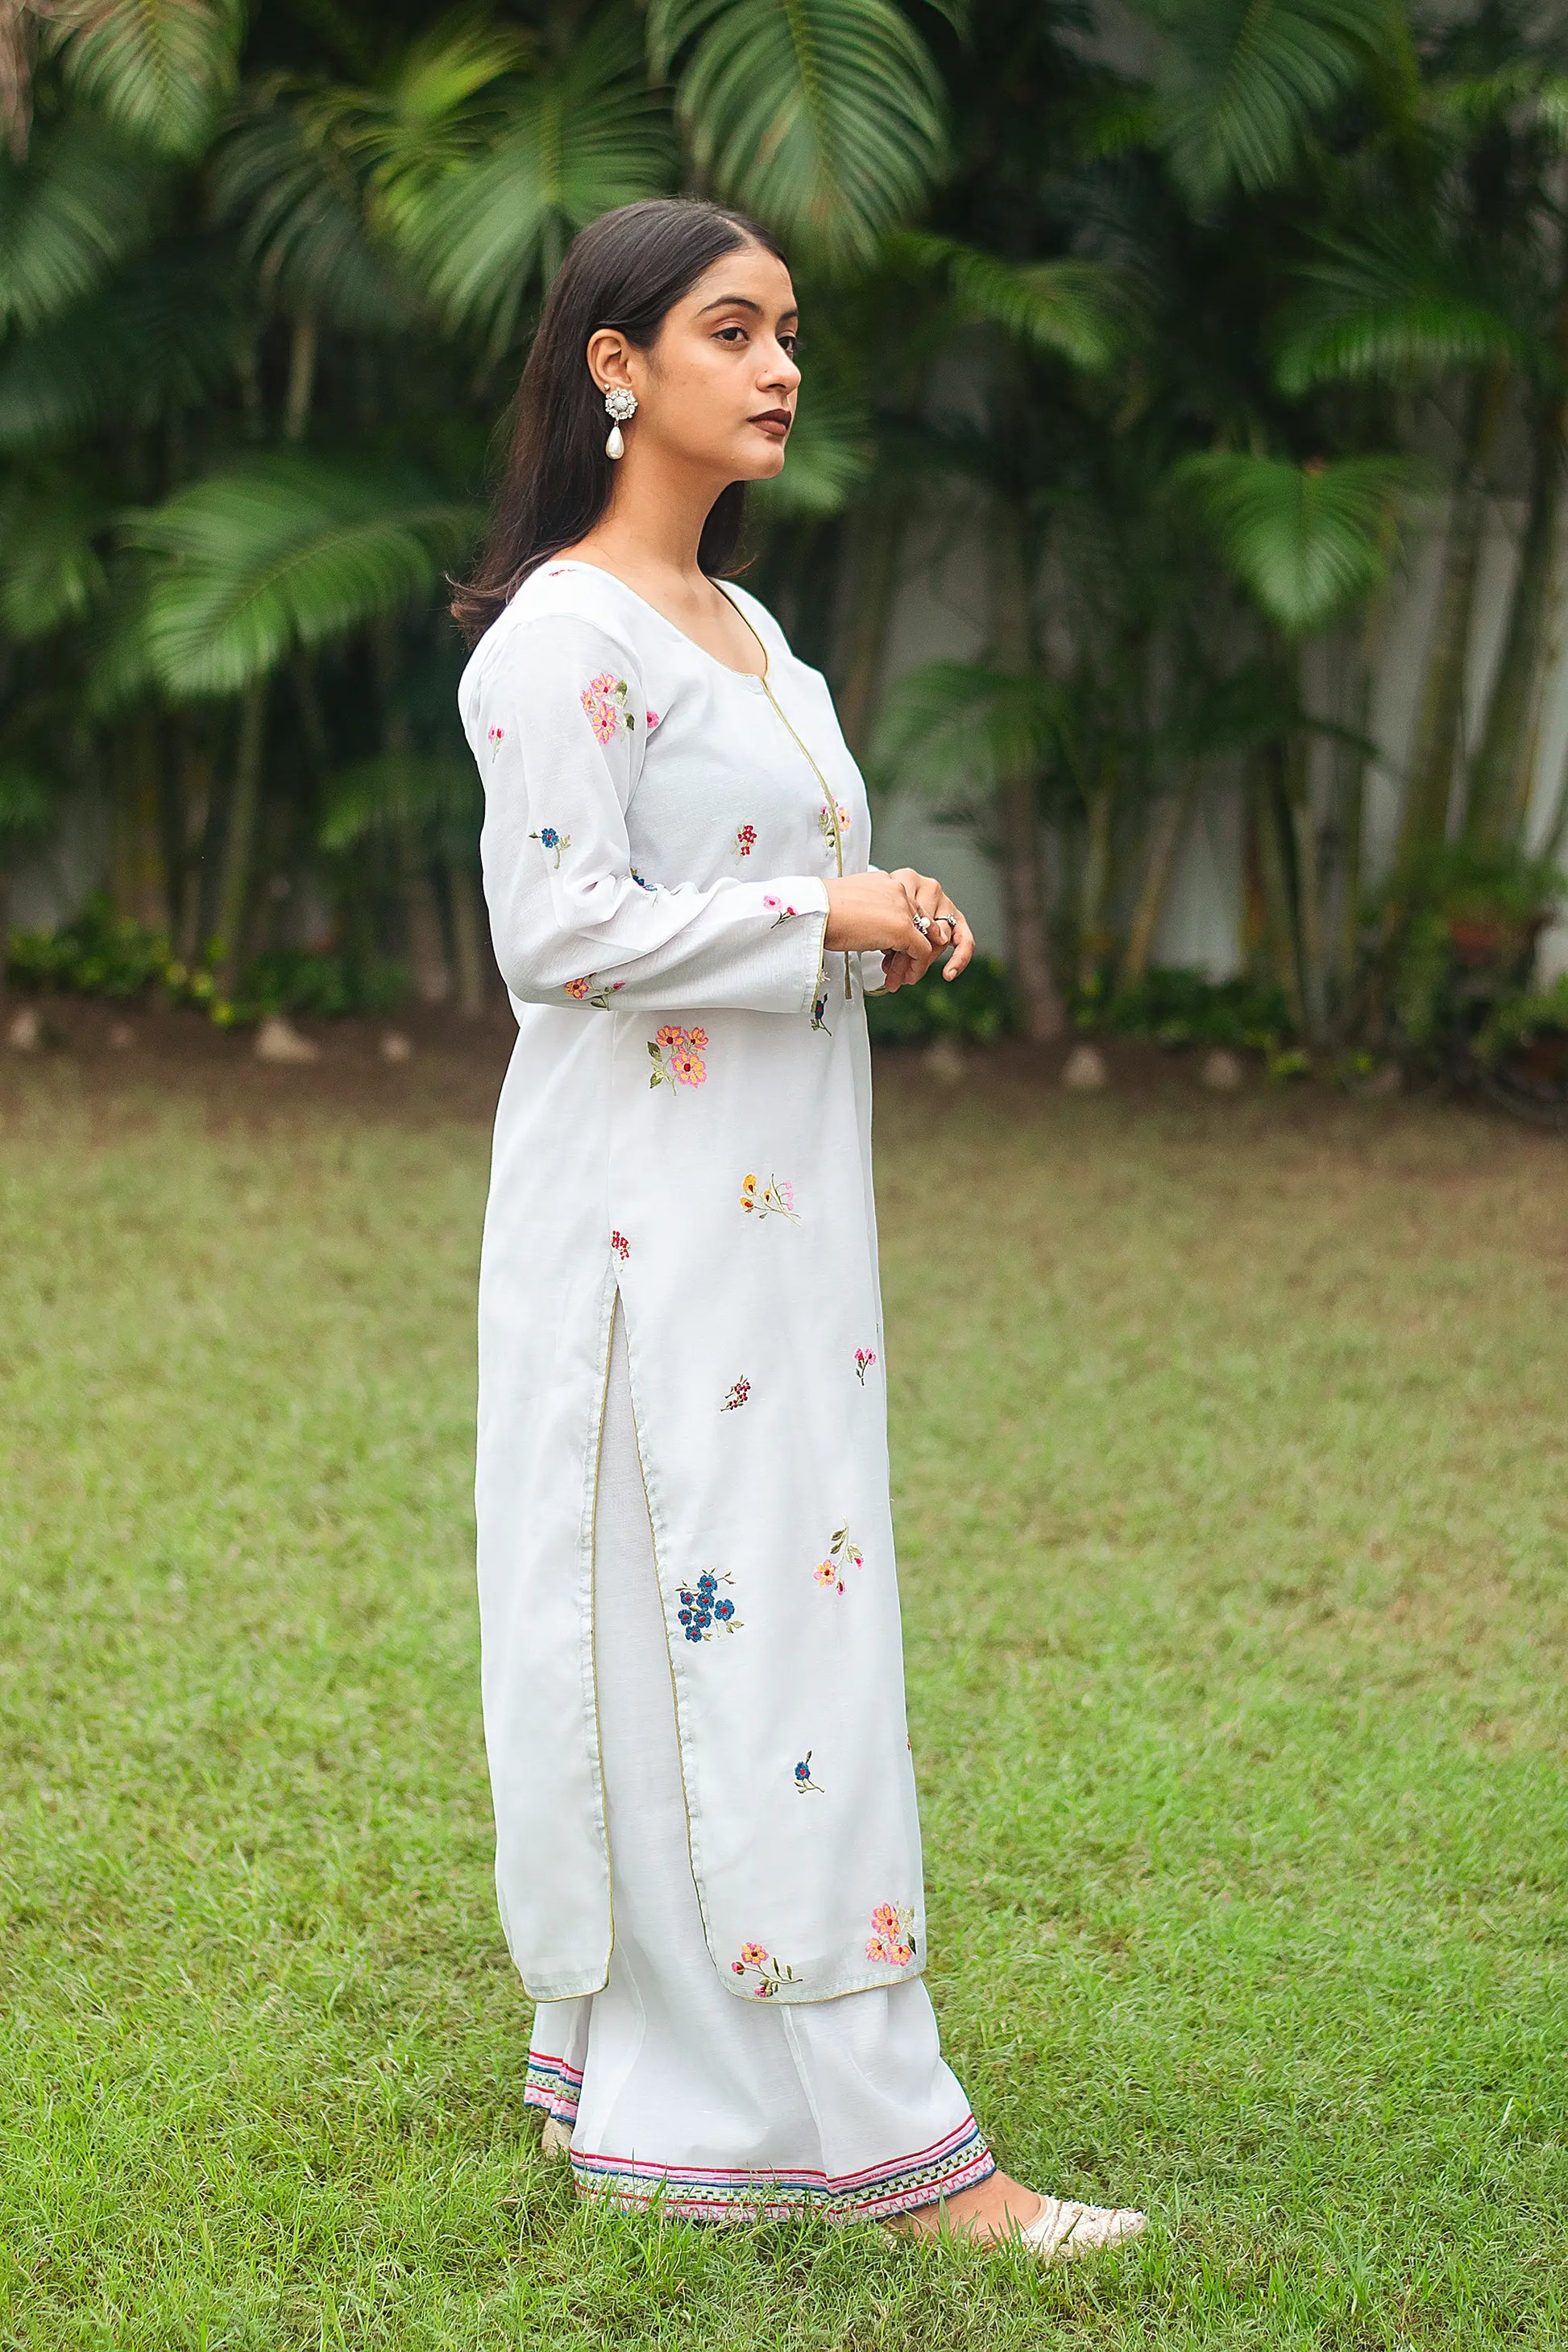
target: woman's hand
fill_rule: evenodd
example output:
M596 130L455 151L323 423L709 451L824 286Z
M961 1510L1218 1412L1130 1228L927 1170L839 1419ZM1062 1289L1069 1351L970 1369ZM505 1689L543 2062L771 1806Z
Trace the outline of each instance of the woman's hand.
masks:
M885 874L879 869L827 881L828 908L826 944L830 950L882 950L886 987L890 992L922 977L935 955L948 950L943 979L954 980L972 960L974 945L972 929L936 879L907 867ZM931 928L925 932L914 919L919 915Z

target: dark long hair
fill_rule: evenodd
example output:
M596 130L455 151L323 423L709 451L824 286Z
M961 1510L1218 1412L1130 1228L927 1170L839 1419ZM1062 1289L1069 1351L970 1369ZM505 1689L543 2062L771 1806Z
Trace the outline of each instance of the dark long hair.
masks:
M665 317L715 260L751 243L784 258L770 233L742 215L695 198L640 200L607 213L575 236L552 285L513 404L510 451L482 555L471 579L447 583L455 591L450 611L470 648L531 571L551 555L583 537L602 516L610 499L614 462L605 454L609 421L585 359L587 340L598 329L615 329L641 351L654 344ZM732 562L743 519L745 485L736 481L720 493L705 521L698 556L704 572L717 576Z

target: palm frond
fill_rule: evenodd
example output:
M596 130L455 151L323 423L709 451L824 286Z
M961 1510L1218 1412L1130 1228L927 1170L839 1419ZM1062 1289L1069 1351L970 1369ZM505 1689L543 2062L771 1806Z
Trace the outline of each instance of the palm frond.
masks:
M235 86L245 15L237 0L93 0L88 10L76 9L51 28L50 42L62 54L64 76L77 96L129 137L169 157L193 158L204 150L221 108Z
M1233 187L1254 193L1279 184L1294 169L1310 130L1352 87L1390 37L1380 9L1365 0L1139 0L1140 10L1165 37L1156 86L1161 101L1162 132L1175 178L1191 201L1205 206Z
M475 829L482 809L482 788L472 761L410 752L389 752L375 756L337 772L328 783L325 812L318 835L321 847L333 854L342 854L377 834L391 833L409 822Z
M963 316L996 325L1019 342L1093 373L1111 366L1126 347L1131 322L1125 281L1107 263L1066 257L1022 265L929 232L908 231L889 240L890 258L907 261L946 282Z
M173 406L195 404L211 394L232 373L241 327L234 271L211 254L177 257L164 254L132 264L120 277L26 338L15 339L0 356L0 451L16 454L77 442L105 423L148 424Z
M975 664L941 661L921 665L900 677L885 699L872 750L873 772L886 786L911 784L927 791L978 798L994 791L1001 777L1043 762L1062 741L1068 709L1061 688L1047 676L1006 673Z
M0 841L17 845L43 839L52 828L58 807L58 782L41 767L19 756L0 757Z
M508 81L524 71L533 58L535 45L524 30L479 16L440 23L413 41L374 85L327 91L307 104L307 114L369 170L375 212L390 225L427 192L445 172L479 154L500 124Z
M0 502L0 624L16 642L25 643L49 635L65 623L79 620L102 597L106 572L96 543L108 522L104 505L85 484L59 479L37 483L12 482Z
M1175 479L1194 490L1206 523L1227 566L1268 618L1281 631L1293 635L1329 626L1370 594L1384 578L1394 550L1398 500L1428 484L1428 471L1415 460L1399 456L1373 456L1303 464L1239 453L1214 452L1188 457L1175 469Z
M424 192L402 191L393 219L399 244L450 328L479 335L492 359L516 341L531 295L553 275L574 234L607 209L670 189L676 180L676 150L665 105L646 87L636 41L623 23L613 20L576 47L563 66L513 93L483 152L447 171Z
M1487 364L1520 365L1527 357L1527 338L1498 303L1495 263L1489 278L1481 260L1394 226L1357 239L1322 239L1323 257L1302 269L1306 289L1283 315L1276 341L1275 372L1281 389L1294 396L1323 383L1375 380L1422 381L1459 368Z
M786 465L780 475L753 485L751 495L760 513L765 516L828 516L841 511L871 464L873 450L869 419L863 404L851 394L814 382L800 404L789 437Z
M152 230L153 200L163 174L157 165L128 150L112 134L86 118L64 121L49 137L36 140L28 161L19 164L0 152L0 325L30 330L55 317L101 284L119 262L145 244Z
M212 164L214 197L220 215L240 224L242 250L286 310L312 309L346 331L385 335L404 331L417 315L420 300L391 254L378 247L366 229L363 191L353 161L335 136L333 122L288 87L272 83L256 91L243 119L216 152Z
M455 554L476 528L474 510L439 497L423 480L376 467L278 453L184 488L161 508L122 517L127 541L155 557L145 621L150 661L165 691L178 700L228 694L274 669L292 644L313 644L345 635L372 617L430 593L441 556Z
M648 44L656 73L668 74L679 62L678 104L700 171L722 194L772 225L801 255L837 272L870 262L879 239L919 207L945 167L947 139L943 88L929 52L891 0L650 0Z

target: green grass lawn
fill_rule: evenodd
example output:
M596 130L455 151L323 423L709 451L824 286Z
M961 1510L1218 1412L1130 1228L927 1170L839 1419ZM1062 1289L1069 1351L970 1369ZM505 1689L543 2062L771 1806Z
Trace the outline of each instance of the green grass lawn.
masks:
M653 2346L742 2352L998 2352L1024 2347L1560 2347L1568 2342L1568 1153L1460 1112L1312 1099L1068 1098L1008 1074L949 1093L889 1063L879 1082L879 1152L897 1503L937 2000L950 2055L1005 2165L1040 2187L1148 2209L1138 2247L1068 2271L817 2226L727 2233L596 2213L539 2158L521 2094L529 2016L494 1918L470 1581L472 1301L489 1129L475 1108L432 1097L420 1113L334 1095L320 1073L236 1075L227 1097L84 1083L64 1058L4 1074L0 1129L0 2345L33 2352Z

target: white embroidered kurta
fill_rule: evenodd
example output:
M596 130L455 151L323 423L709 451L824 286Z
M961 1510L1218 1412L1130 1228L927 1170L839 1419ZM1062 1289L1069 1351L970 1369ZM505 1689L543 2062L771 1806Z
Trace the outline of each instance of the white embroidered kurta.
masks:
M483 1698L502 1925L528 1992L552 2000L604 1987L615 1928L594 1672L594 1504L613 1307L618 1289L677 1711L691 1865L707 1946L730 1990L744 1997L813 2002L919 1973L925 1946L919 1827L908 1738L889 1486L863 986L880 982L880 957L825 953L826 877L868 866L868 801L821 675L796 660L765 607L728 587L767 653L766 679L729 669L602 568L572 561L536 571L475 647L459 684L458 708L486 788L483 869L496 953L520 1025L498 1109L480 1271L477 1501Z

